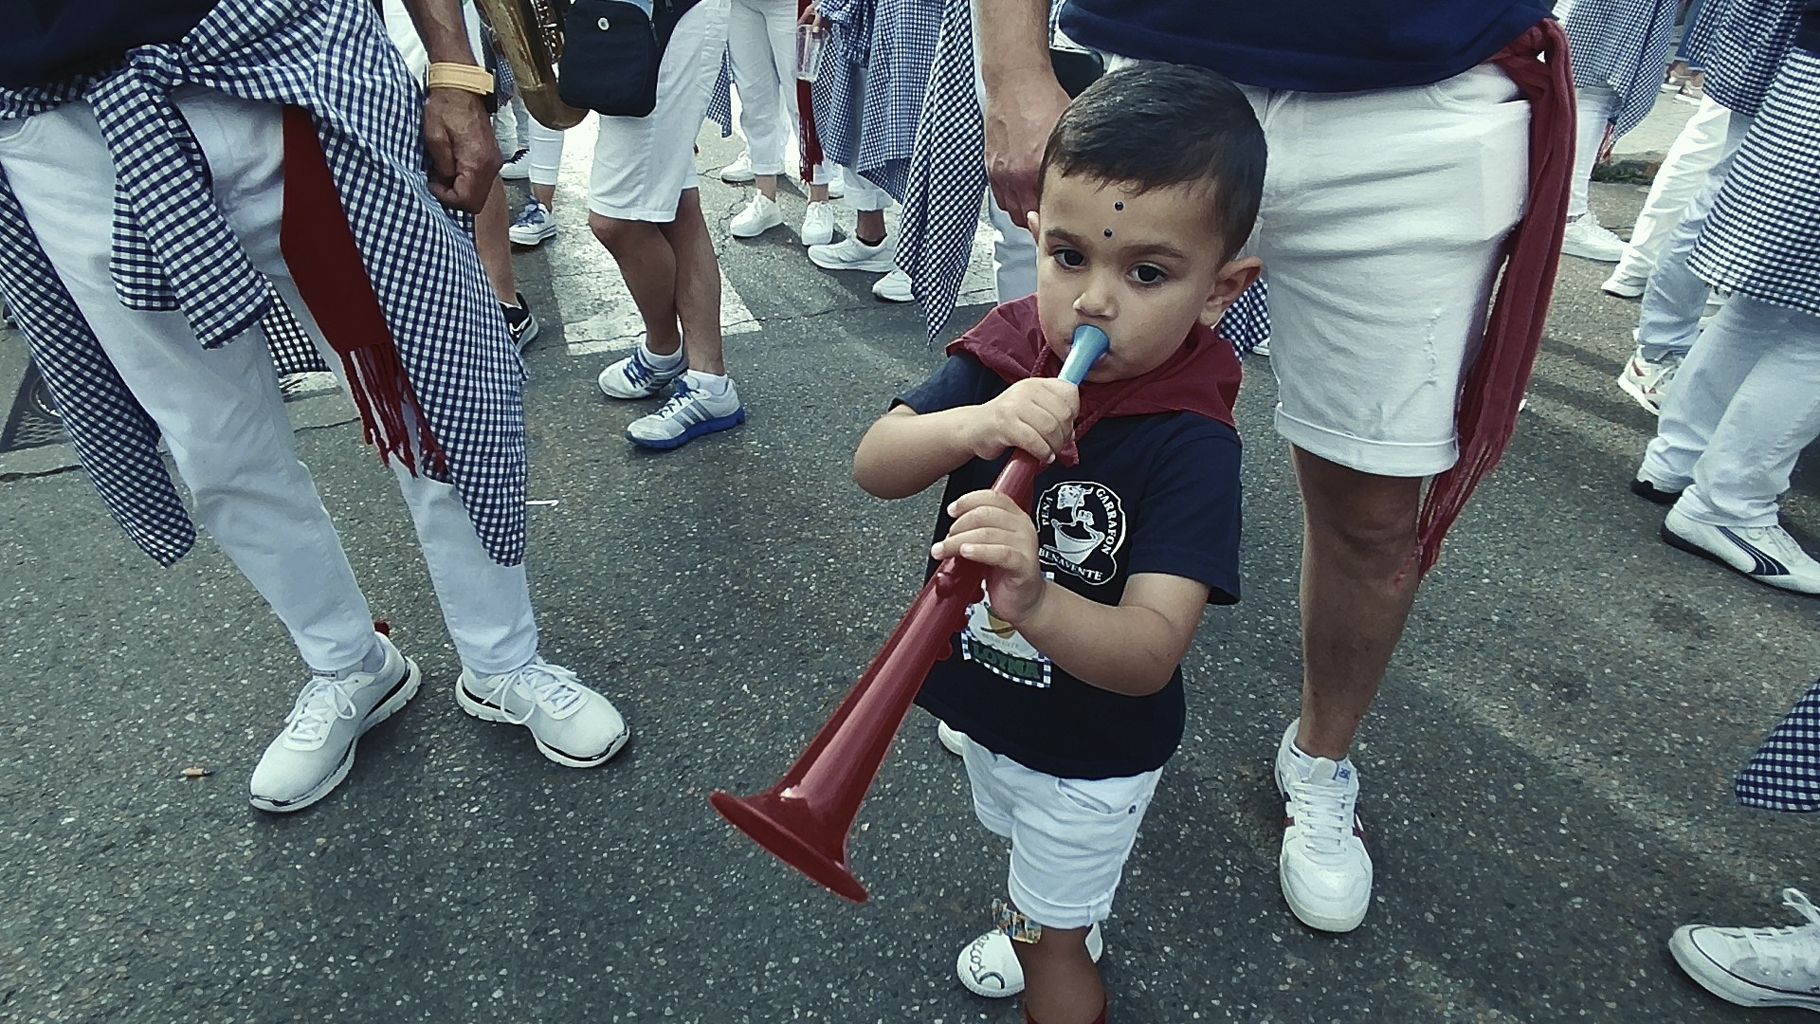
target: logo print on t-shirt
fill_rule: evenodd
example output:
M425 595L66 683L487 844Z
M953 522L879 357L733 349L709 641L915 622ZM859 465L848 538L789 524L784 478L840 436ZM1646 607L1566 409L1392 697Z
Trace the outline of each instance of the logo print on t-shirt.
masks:
M1041 563L1046 567L1075 576L1092 585L1103 584L1118 574L1116 555L1125 537L1127 522L1119 496L1105 485L1095 482L1075 481L1056 484L1043 494L1036 508Z
M1052 686L1052 662L1032 645L1009 623L997 617L992 611L989 594L982 583L981 599L968 607L966 625L960 634L962 657L1004 679L1039 688Z

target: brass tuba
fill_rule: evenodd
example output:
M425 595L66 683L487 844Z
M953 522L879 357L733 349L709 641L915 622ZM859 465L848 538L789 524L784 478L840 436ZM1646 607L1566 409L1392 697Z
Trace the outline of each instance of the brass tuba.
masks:
M475 0L493 27L504 55L510 66L527 109L539 123L553 130L567 129L579 123L587 112L564 103L559 97L556 69L563 47L562 15L557 5L562 0Z

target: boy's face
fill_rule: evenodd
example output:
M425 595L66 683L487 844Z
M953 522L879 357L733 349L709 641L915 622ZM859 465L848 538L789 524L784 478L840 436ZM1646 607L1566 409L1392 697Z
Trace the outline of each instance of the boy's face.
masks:
M1040 212L1028 216L1038 244L1038 308L1044 336L1052 349L1065 358L1075 328L1086 323L1103 329L1111 340L1111 348L1088 376L1094 382L1123 380L1146 373L1172 357L1197 321L1212 326L1262 268L1257 259L1226 261L1220 251L1205 185L1190 183L1135 193L1118 183L1100 183L1082 175L1066 176L1052 169L1044 181Z

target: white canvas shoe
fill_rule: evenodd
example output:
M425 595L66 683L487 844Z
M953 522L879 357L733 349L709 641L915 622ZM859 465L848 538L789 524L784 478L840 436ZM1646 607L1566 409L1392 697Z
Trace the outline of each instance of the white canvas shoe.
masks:
M1708 925L1686 925L1677 929L1669 941L1670 952L1689 977L1713 994L1737 1005L1752 1007L1796 1007L1820 1011L1820 912L1799 889L1783 889L1784 905L1798 913L1805 921L1800 926L1779 928L1731 928Z
M757 237L767 231L784 224L784 218L777 201L760 193L755 195L742 210L733 217L729 226L730 234L736 238L744 239Z
M835 229L835 217L832 202L809 202L799 234L800 240L805 246L828 244L832 241Z
M1626 243L1600 224L1594 214L1590 211L1567 224L1563 238L1562 254L1604 263L1617 263L1621 257Z
M986 998L1002 998L1014 996L1024 991L1026 984L1010 938L1001 931L994 930L983 934L961 949L956 962L956 976L969 991ZM1091 957L1097 964L1104 954L1104 944L1100 926L1096 923L1087 933L1086 944Z

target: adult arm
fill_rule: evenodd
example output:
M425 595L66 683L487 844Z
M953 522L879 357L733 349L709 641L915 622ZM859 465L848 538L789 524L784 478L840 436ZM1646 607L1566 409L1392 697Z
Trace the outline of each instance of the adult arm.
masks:
M481 95L441 86L427 91L424 115L424 138L430 165L430 190L441 203L476 214L485 204L503 159ZM404 0L431 63L478 64L470 45L460 0Z
M1037 175L1047 139L1069 98L1056 79L1048 51L1048 0L984 0L976 5L982 78L986 94L985 110L986 162L995 202L1019 225L1024 225L1026 212L1036 210Z

